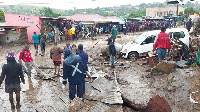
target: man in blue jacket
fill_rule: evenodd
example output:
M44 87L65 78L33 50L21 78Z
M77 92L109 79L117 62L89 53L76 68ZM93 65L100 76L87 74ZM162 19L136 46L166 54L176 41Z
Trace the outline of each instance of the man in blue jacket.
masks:
M77 54L80 56L83 62L84 67L87 72L88 70L88 64L87 66L88 60L88 54L87 53L83 51L83 46L84 45L80 44L78 45L78 49L76 53Z
M66 84L66 79L68 79L69 85L69 97L71 101L75 98L75 96L76 92L77 91L77 97L79 97L83 102L83 95L84 79L84 74L86 73L82 60L80 56L73 53L72 52L69 48L65 48L65 58L63 64L63 84ZM77 85L77 90L76 91L76 88Z

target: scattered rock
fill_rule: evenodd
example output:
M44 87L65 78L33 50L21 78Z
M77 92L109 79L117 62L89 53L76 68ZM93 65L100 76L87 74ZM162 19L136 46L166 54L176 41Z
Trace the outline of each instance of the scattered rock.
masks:
M173 72L176 68L176 66L175 62L163 62L161 63L160 63L152 69L151 74L152 75L158 75L169 74Z

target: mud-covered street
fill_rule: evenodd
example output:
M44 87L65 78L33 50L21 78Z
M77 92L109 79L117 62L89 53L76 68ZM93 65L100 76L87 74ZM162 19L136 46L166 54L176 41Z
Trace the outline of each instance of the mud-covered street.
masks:
M70 45L75 44L78 46L78 44L83 44L84 49L88 54L89 60L88 65L90 74L95 76L96 74L97 78L86 78L86 87L85 104L89 106L92 112L129 112L142 111L146 107L149 100L151 98L158 94L162 97L168 102L171 107L173 112L200 112L200 105L192 103L190 97L192 93L200 90L200 79L199 81L200 72L198 67L192 68L193 67L183 68L185 69L178 68L172 73L174 77L172 82L169 84L167 79L169 74L154 76L150 75L150 65L145 64L146 60L139 59L135 62L127 59L115 59L115 68L111 69L108 63L101 56L101 49L104 49L107 45L106 39L111 35L104 35L102 36L96 36L95 39L82 39L74 41L70 41ZM20 83L22 88L21 95L21 108L17 110L12 110L14 112L65 112L69 110L69 102L68 85L62 85L62 73L58 76L54 75L53 63L49 56L50 49L54 46L48 43L46 47L46 51L45 56L34 56L35 51L32 43L30 49L34 60L43 72L44 77L37 76L34 68L32 71L33 75L30 79L25 73L25 84ZM0 62L1 68L5 62L6 63L5 55L10 51L14 51L17 57L19 56L19 52L23 49L24 45L14 44L0 45ZM11 112L11 110L9 99L9 95L5 91L4 82L0 88L0 112ZM141 33L134 34L133 33L126 35L118 34L122 37L116 39L116 43L122 44L122 45L130 41L133 41ZM66 43L63 41L57 45L63 48Z

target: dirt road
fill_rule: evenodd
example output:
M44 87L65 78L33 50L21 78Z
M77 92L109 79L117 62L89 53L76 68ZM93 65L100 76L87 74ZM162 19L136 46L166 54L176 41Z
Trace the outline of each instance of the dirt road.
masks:
M176 75L175 80L172 85L168 85L166 80L167 75L160 76L156 77L148 77L150 73L145 71L151 68L149 65L140 65L145 61L132 62L129 60L120 59L116 61L125 65L127 62L129 67L119 66L113 70L117 75L117 79L122 95L126 95L129 100L134 102L135 99L131 99L130 97L134 98L134 94L139 94L136 103L140 104L142 101L145 105L149 97L155 95L158 94L164 97L168 101L174 112L193 112L197 111L189 101L189 95L191 87L190 88L191 79L195 74L194 69L188 72L184 72L188 70L178 69L174 74ZM43 112L65 112L69 109L68 87L61 84L62 77L53 77L54 70L52 61L49 56L49 50L54 46L48 44L46 48L46 52L45 56L34 56L34 49L32 44L30 48L34 60L40 68L48 68L46 69L41 69L47 77L51 77L47 80L44 80L36 76L35 71L36 70L32 70L33 74L31 78L28 78L25 73L25 84L21 84L22 88L21 97L21 101L22 107L18 110L13 110L11 111L26 112L36 112L34 111ZM106 77L109 81L113 81L114 79L113 71L108 66L102 65L103 62L101 58L100 60L101 48L107 45L107 41L105 41L110 35L105 35L100 37L96 37L96 40L86 39L85 40L71 41L70 44L83 44L84 50L88 53L89 59L89 68L95 68L96 72L102 71L107 72L108 76ZM135 110L123 105L111 105L102 103L98 101L94 101L87 97L85 101L88 106L94 106L98 107L100 105L104 107L105 111L110 112L130 112ZM1 59L0 65L2 66L6 61L5 57L7 52L11 51L15 51L16 57L18 57L19 53L22 49L23 45L5 45L0 47L0 61ZM0 112L11 112L8 96L4 91L4 83L0 89ZM120 34L123 38L117 38L116 42L121 44L125 44L126 42L134 40L138 34L134 35L132 34L125 36ZM58 46L63 47L65 44L65 42L60 42ZM144 95L146 99L143 101ZM145 96L148 93L149 96ZM133 107L134 105L128 105ZM89 89L85 91L90 91Z

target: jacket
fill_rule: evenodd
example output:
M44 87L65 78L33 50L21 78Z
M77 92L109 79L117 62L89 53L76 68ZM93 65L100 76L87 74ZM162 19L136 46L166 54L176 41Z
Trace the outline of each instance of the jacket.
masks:
M33 61L33 59L31 55L30 50L27 51L23 49L23 50L20 52L20 55L19 55L19 60L21 60L22 59L24 62L30 62ZM23 59L22 58L23 58Z
M46 41L46 35L44 34L40 34L38 35L39 37L39 42L41 43L45 43Z
M88 70L88 64L87 66L88 60L88 54L82 50L79 50L75 53L80 56L83 62L84 67L87 72Z
M52 60L56 60L61 59L61 52L62 54L64 50L57 46L56 46L51 49L50 50L50 57Z
M82 60L80 56L73 53L72 52L70 49L66 48L65 51L66 58L64 59L63 64L63 79L68 79L69 84L73 84L82 83L84 82L84 74L86 73Z
M2 71L0 79L0 83L1 85L5 77L5 84L20 84L20 78L22 82L24 81L24 77L21 64L17 63L14 59L13 61L7 61L7 64L4 64L2 68Z
M109 45L109 52L110 56L115 56L116 55L116 51L115 46L113 42L110 42Z
M156 48L171 49L171 45L169 37L169 34L168 34L164 32L160 32L158 35L158 38L155 43L153 47L153 50L156 50Z

